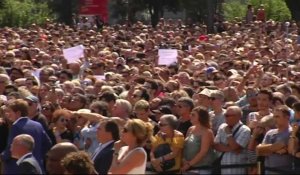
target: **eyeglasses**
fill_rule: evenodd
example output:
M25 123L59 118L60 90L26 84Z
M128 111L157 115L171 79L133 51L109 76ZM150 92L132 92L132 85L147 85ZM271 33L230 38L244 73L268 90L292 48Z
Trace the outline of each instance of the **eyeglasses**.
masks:
M234 114L225 114L224 115L226 118L231 117L236 115Z
M248 93L250 94L246 94L247 99L248 98L255 97L257 96L257 93Z

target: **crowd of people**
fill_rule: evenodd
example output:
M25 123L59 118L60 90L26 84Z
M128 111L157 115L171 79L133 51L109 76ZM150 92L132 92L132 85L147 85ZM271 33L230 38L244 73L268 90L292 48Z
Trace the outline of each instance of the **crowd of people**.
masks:
M246 21L220 22L215 25L216 34L208 34L206 25L185 24L180 20L171 20L161 19L155 29L140 22L130 25L103 26L101 31L60 24L49 21L45 26L32 25L28 28L12 28L6 27L0 29L0 135L1 171L5 174L137 174L173 172L201 174L210 174L214 171L209 168L215 165L216 160L220 160L220 165L235 165L243 163L254 163L264 157L265 166L287 170L300 170L300 150L299 146L300 132L300 42L297 24L293 22L259 21ZM158 49L176 49L178 53L177 62L167 65L158 65ZM63 55L63 49L83 45L85 54L78 62L69 64ZM229 168L220 170L222 174L257 174L259 170L254 166L249 167ZM275 172L266 171L269 175Z

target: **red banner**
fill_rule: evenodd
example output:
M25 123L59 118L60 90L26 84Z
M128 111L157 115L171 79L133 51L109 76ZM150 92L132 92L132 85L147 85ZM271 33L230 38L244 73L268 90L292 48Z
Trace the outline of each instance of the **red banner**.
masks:
M105 22L109 21L108 20L108 0L80 0L80 10L79 14L82 15L100 15L100 18Z

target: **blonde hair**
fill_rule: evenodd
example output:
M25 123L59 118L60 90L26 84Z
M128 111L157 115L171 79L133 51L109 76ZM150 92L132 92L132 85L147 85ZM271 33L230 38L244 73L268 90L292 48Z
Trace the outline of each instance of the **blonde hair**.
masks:
M149 102L145 100L140 100L136 102L134 106L134 110L149 110Z
M131 119L129 120L128 120L125 126L136 138L137 143L139 146L143 146L146 142L147 140L152 139L153 131L153 127L149 122L145 122L139 119Z

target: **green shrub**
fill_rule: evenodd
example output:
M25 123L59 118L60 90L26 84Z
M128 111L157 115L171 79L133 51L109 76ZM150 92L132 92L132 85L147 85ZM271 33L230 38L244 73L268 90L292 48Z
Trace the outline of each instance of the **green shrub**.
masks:
M264 4L267 17L267 19L272 19L277 21L281 21L290 20L291 18L291 14L284 0L249 0L244 3L243 4L241 0L227 0L223 5L223 7L225 19L230 21L234 19L236 17L240 19L244 19L247 9L247 4L252 4L254 8L255 12L256 12L260 5L260 3Z
M49 9L47 3L43 2L34 2L34 0L4 0L3 6L0 10L0 25L3 26L27 26L33 23L40 24L44 23L47 18L51 17L51 14Z

